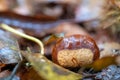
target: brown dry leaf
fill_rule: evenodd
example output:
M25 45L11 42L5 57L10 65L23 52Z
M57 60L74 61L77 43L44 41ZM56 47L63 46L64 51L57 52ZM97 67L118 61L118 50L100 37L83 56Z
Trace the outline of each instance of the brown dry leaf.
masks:
M9 76L10 74L11 73L7 70L0 72L0 78Z
M120 0L111 0L111 2L115 5L120 8Z
M8 5L6 0L0 0L0 11L4 11L9 9Z
M54 34L45 38L43 42L44 42L44 46L45 45L49 44L58 40L59 38L64 37L64 34L60 33L62 34Z
M119 50L120 52L120 44L116 42L107 42L102 44L102 48L100 49L104 49L100 52L100 58L107 56L115 56L120 54Z
M42 3L51 3L49 2L61 3L73 4L77 4L81 2L81 0L34 0L34 1Z
M71 23L63 23L61 24L56 27L55 27L53 31L56 33L64 33L66 35L64 36L69 36L74 34L78 34L89 35L87 32L87 31L84 30L81 26Z
M1 73L1 69L6 66L6 64L0 63L0 71Z
M120 4L119 6L120 2L119 0L111 0L109 1L110 5L109 3L109 10L105 13L106 14L102 16L101 19L101 27L105 29L106 28L113 26L116 27L114 25L117 23L119 23L120 15L119 17L120 13Z
M117 64L116 60L116 56L106 56L108 57L104 57L102 58L97 60L91 64L87 66L92 68L96 71L99 71L109 66L109 65L116 64Z
M48 38L50 39L44 40L44 44L46 45L53 42L57 40L57 37L53 35L52 35Z

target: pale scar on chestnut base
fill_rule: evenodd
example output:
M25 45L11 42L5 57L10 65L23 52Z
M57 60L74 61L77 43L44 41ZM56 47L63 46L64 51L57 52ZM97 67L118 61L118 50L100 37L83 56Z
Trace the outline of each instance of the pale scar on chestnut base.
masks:
M69 50L67 49L59 51L57 56L58 58L58 62L61 66L66 67L77 67L92 63L93 61L94 54L93 53L90 49L83 48L81 49L73 50Z

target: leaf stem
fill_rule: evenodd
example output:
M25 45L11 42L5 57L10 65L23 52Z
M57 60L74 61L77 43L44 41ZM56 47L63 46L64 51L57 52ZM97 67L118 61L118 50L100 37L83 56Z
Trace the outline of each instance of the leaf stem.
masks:
M40 52L43 56L44 54L44 47L42 41L41 41L38 39L34 37L28 35L24 33L18 31L9 26L5 24L1 24L0 28L1 26L1 28L13 33L22 37L28 39L37 43L40 47L41 48Z

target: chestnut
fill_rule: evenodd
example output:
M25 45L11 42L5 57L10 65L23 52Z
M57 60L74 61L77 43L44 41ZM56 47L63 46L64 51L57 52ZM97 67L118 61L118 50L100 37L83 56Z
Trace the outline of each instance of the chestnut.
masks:
M94 40L90 37L86 35L75 34L77 35L73 35L59 39L56 43L53 48L52 54L52 58L53 62L57 63L55 64L59 64L59 65L67 68L72 67L78 67L92 63L94 61L99 58L99 50Z

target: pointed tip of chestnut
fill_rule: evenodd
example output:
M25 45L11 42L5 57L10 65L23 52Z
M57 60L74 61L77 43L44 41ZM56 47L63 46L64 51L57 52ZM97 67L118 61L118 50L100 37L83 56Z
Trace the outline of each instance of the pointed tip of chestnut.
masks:
M78 35L73 35L63 38L62 38L56 42L55 46L53 47L52 56L52 60L56 63L64 67L77 67L92 63L94 60L98 59L100 54L99 55L99 50L95 42L91 37L84 35L76 34Z

